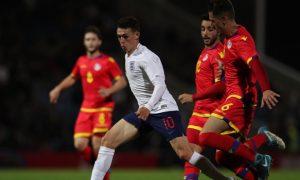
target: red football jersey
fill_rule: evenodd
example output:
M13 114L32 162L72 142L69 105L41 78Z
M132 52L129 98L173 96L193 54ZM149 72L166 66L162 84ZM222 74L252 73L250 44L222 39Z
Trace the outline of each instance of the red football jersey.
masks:
M257 56L257 53L254 40L247 30L243 26L239 26L237 33L230 37L224 40L224 50L222 54L221 53L222 58L221 59L224 63L225 70L226 94L228 98L228 96L240 98L250 94L250 98L256 102L257 91L256 90L256 79L254 74L248 64L249 64L253 57Z
M211 86L216 82L220 81L223 71L223 67L219 54L223 51L223 47L222 43L218 43L216 46L210 49L204 48L199 57L197 62L195 74L195 81L197 94L206 89L206 88ZM211 97L213 98L209 98L201 100L196 100L193 112L195 112L203 114L209 114L220 104L221 98L222 97Z
M93 59L88 58L86 55L79 57L72 71L72 75L76 78L81 78L82 87L83 91L83 100L81 108L102 108L100 107L113 108L114 106L114 102L112 97L107 98L103 98L98 92L101 87L107 88L112 86L113 80L118 80L122 76L122 72L120 68L113 58L102 53L99 56Z

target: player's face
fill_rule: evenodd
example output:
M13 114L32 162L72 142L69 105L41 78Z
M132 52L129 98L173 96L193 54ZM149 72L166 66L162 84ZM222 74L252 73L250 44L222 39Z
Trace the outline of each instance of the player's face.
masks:
M203 20L201 23L201 34L203 41L206 47L207 46L211 46L215 43L217 39L219 34L215 26L212 22L212 21Z
M97 34L96 34L92 32L89 32L85 34L84 39L84 45L87 51L92 53L93 52L94 52L99 49L100 46L102 42L98 37Z
M139 35L140 35L138 31L134 31L130 28L117 28L117 37L121 47L126 53L130 53L134 51L135 50L137 45L139 41Z

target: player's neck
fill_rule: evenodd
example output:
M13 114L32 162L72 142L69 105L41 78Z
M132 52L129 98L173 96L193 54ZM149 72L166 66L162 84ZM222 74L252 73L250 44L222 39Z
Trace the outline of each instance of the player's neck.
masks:
M238 27L238 24L234 21L236 20L233 20L228 22L228 27L229 27L227 32L226 35L227 37L231 37L237 33L239 25Z
M205 45L205 48L208 49L212 49L216 47L216 46L220 41L219 37L218 39L216 39L214 43L210 45Z
M91 59L93 59L99 56L100 55L100 51L98 50L97 50L93 52L87 52L87 57Z
M127 55L128 57L133 54L134 51L138 48L140 43L138 41L133 47L135 48L130 49L127 53Z

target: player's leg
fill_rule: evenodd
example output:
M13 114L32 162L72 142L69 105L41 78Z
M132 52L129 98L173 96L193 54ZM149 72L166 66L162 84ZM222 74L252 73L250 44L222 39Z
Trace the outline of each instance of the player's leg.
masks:
M102 138L105 134L111 127L112 123L112 112L110 111L102 111L95 113L93 117L93 134L92 141L93 151L95 155L95 157L97 157L101 143Z
M90 163L93 156L93 151L91 146L90 145L90 139L92 135L92 128L91 130L92 124L92 114L90 113L83 112L79 112L75 125L74 130L74 145L75 149L79 152L80 157L86 161L86 162Z
M263 155L258 153L251 149L246 145L240 142L232 137L228 135L222 135L219 133L228 129L229 127L239 133L239 131L245 127L245 111L243 103L240 99L235 98L231 98L227 100L216 109L206 123L199 138L200 145L212 147L227 152L231 153L243 158L253 165L258 169L265 172L266 176L269 172L271 164L271 157L267 155Z
M92 159L93 153L92 147L89 144L90 138L88 137L78 137L74 138L74 145L76 149L79 153L80 157L87 162L90 163Z
M224 101L212 114L208 119L203 128L201 134L200 132L199 139L200 145L215 148L223 151L232 153L237 155L247 160L252 163L255 163L256 152L249 148L245 145L234 138L228 135L222 135L219 133L229 130L235 130L238 134L240 130L244 128L246 124L245 113L244 105L241 99L235 98L229 98Z
M96 159L97 159L98 154L100 147L102 138L104 135L104 133L98 133L94 135L93 134L92 139L93 155L92 164L94 164ZM110 170L108 170L103 179L104 180L109 180L110 178Z
M192 150L185 136L181 136L171 140L170 143L172 147L178 156L180 158L186 161L192 165L197 167L203 171L201 172L205 174L209 177L213 179L224 180L230 179L223 175L213 164L209 159L202 155Z
M250 162L253 163L255 162L255 158L256 152L246 146L245 145L234 138L228 135L221 135L220 133L230 128L228 124L224 121L221 119L211 116L206 123L200 135L199 134L199 139L200 145L215 148L224 151L232 153L244 158Z
M177 111L170 112L166 112L153 115L150 115L147 121L154 129L162 134L167 141L169 141L172 147L178 156L180 158L201 169L203 173L210 177L214 179L222 180L223 179L227 179L208 159L197 152L193 151L187 139L183 134L183 126L182 128L180 113Z
M198 138L200 131L203 127L207 119L207 117L203 117L199 116L193 114L189 120L189 123L186 130L186 135L189 142L193 150L199 153L203 152L203 148L199 146L199 140ZM185 162L184 167L184 179L187 180L198 180L199 175L201 171L200 169L194 166L187 162Z
M263 145L267 144L269 146L274 146L281 150L285 149L286 146L284 141L280 137L275 134L271 132L265 127L260 127L258 131L258 134L254 136L245 142L246 145L251 148L255 150L256 151Z
M93 165L94 163L94 162L97 158L101 143L102 139L102 138L105 134L111 127L112 121L112 112L110 111L100 111L102 112L95 113L93 123L94 121L93 132L92 140L93 154ZM110 178L110 171L107 171L106 176L105 174L104 180L109 180Z
M256 180L257 178L255 170L244 160L232 154L217 150L216 152L215 159L216 157L216 162L221 165L232 171L239 177L245 180Z
M101 180L105 177L104 176L106 173L110 168L115 151L116 148L120 145L131 139L135 136L136 136L138 132L138 128L141 126L141 122L134 113L130 113L122 119L120 120L106 133L102 139L101 145L99 151L98 157L93 168L91 179L92 180Z
M196 167L187 162L185 162L184 167L184 179L187 180L198 180L199 175L200 171L199 168ZM197 152L200 153L201 150L199 146L197 140L198 142L198 137L199 131L194 129L189 128L188 127L186 131L187 137L187 138L190 144L192 149Z

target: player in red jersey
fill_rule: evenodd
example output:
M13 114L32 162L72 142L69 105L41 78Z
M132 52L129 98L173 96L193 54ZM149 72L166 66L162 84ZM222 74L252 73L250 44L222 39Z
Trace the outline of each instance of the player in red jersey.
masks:
M201 34L205 47L200 56L197 63L196 68L196 94L189 94L185 93L180 95L179 99L181 103L195 102L194 109L188 125L186 134L188 139L190 143L192 143L193 148L199 152L203 151L203 147L199 147L199 141L198 137L205 123L212 112L221 104L222 100L222 96L225 91L225 85L224 81L220 81L221 79L221 74L223 74L223 63L219 60L223 50L223 46L220 41L220 34L212 23L209 19L208 15L203 15L201 23ZM184 179L189 180L198 180L199 172L198 168L190 165L189 163L185 163L184 170ZM248 168L249 165L239 160L237 156L227 156L230 162L235 161L237 166L247 167L249 171L254 171L250 168ZM235 138L240 136L233 130L224 132L221 134L230 134ZM222 161L221 164L231 169L235 172L236 167L230 166L232 167L227 166L227 162ZM218 161L220 153L219 150L216 157ZM255 172L251 172L251 173L255 175ZM238 175L240 173L235 173Z
M192 115L189 120L189 123L187 127L186 133L188 140L196 151L201 152L201 147L199 146L199 142L198 137L207 119L215 108L220 104L222 99L222 95L212 97L204 99L197 100L198 96L207 88L212 86L214 84L220 82L223 71L223 66L220 60L219 54L223 49L222 43L220 41L220 34L219 32L209 19L208 15L203 15L201 19L201 34L205 48L202 51L198 59L196 66L195 75L196 93L192 94L184 93L179 96L180 103L196 102L195 103ZM198 168L186 162L184 166L184 180L198 180L199 172Z
M76 121L74 132L74 145L84 159L88 161L92 161L93 155L96 159L100 146L101 138L109 129L112 123L112 112L115 104L112 98L113 94L123 89L127 84L122 72L118 65L113 58L99 51L99 48L102 43L101 31L95 26L90 26L86 28L84 35L84 45L86 49L86 55L80 56L77 61L70 75L69 75L54 88L53 88L49 94L51 103L56 103L62 91L70 87L80 78L83 92L83 100L78 117Z
M199 137L200 145L207 146L222 150L220 154L217 155L221 161L225 151L241 157L254 166L259 173L258 178L267 179L271 164L271 157L257 153L257 148L266 143L276 145L283 150L285 145L281 138L266 130L243 143L242 143L230 136L226 135L220 135L220 133L229 130L235 131L241 135L247 137L254 115L257 100L256 83L257 80L263 92L261 107L266 104L270 109L275 106L278 101L279 94L272 91L266 74L259 60L254 41L252 37L243 26L237 24L235 20L234 10L232 4L229 0L210 0L209 17L212 20L225 36L224 45L224 50L221 56L225 69L226 89L224 102L214 111L205 124ZM249 179L254 178L252 174L247 173L246 168L241 171L245 179Z

